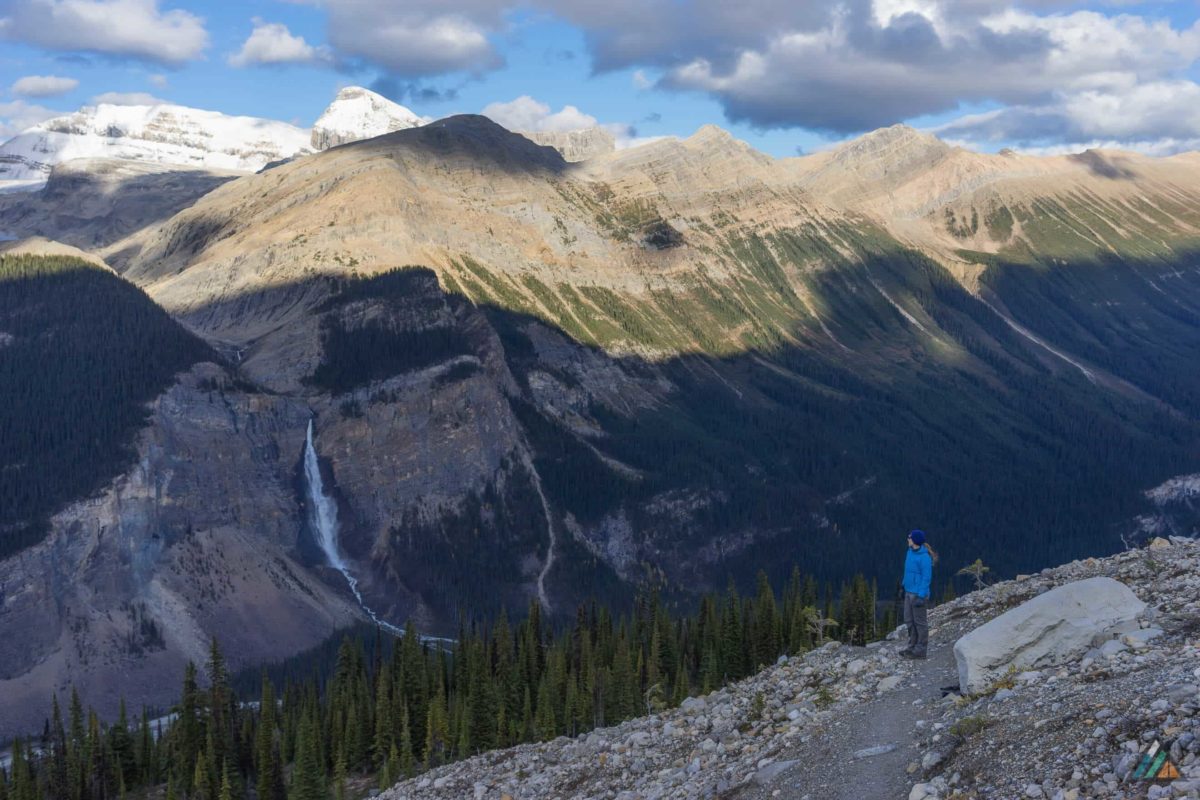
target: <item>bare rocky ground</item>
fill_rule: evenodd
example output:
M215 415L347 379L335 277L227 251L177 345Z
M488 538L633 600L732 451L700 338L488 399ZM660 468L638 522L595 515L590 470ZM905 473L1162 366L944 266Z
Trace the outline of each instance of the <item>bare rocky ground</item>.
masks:
M1069 564L979 590L932 610L930 659L914 663L897 657L895 641L855 649L834 643L781 662L748 679L704 697L688 699L680 708L576 737L497 751L432 771L385 791L384 800L472 798L476 800L598 798L621 800L699 798L817 800L900 798L915 800L1050 798L1200 798L1200 542L1173 538L1173 543ZM941 690L958 684L952 650L955 639L1009 609L1055 586L1102 574L1124 582L1151 607L1139 631L1106 642L1067 664L1011 674L977 697ZM1171 782L1145 782L1131 777L1142 754L1156 740L1167 750L1181 777Z

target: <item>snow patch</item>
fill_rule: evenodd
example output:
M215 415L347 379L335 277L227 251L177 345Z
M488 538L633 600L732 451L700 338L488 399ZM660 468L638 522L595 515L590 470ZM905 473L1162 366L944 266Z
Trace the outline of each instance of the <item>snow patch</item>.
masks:
M363 87L348 87L341 90L330 105L317 120L312 129L310 143L313 150L321 150L355 141L372 138L396 131L421 126L430 120L417 115L409 109Z
M286 123L253 117L234 116L176 105L125 105L102 104L39 123L0 146L0 184L13 185L14 180L28 185L44 182L54 165L76 158L117 158L213 169L256 171L269 162L307 151L309 132Z

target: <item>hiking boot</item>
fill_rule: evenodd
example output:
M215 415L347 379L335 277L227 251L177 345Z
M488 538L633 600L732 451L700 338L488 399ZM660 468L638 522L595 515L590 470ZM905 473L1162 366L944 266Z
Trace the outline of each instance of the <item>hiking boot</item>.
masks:
M905 647L896 652L898 656L904 657L908 656L912 652L910 647Z
M901 651L900 655L905 658L916 660L923 660L927 659L927 654L919 654L909 650L904 650L906 651Z

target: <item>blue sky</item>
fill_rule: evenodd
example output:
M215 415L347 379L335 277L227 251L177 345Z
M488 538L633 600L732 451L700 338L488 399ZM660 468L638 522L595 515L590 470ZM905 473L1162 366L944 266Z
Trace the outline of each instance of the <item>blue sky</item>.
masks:
M719 124L764 151L780 157L818 148L882 125L906 122L978 149L1070 150L1101 144L1164 153L1200 147L1200 3L1189 0L1171 3L974 0L664 0L395 0L256 0L234 3L175 0L0 0L0 136L7 136L51 114L106 100L128 102L153 98L216 111L281 119L307 128L342 86L364 84L429 117L487 110L501 122L553 128L594 121L611 126L626 142L647 136L687 135L706 122Z

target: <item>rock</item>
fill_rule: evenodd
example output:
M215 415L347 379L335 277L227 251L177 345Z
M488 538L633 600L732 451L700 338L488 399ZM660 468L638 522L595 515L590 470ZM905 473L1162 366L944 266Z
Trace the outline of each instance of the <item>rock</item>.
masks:
M955 752L962 740L958 736L948 735L944 738L939 735L934 735L933 742L940 742L939 749L928 752L922 757L921 767L926 777L941 770Z
M931 784L923 783L918 783L912 787L908 796L908 800L925 800L928 798L936 797L936 792Z
M1099 652L1100 656L1106 659L1111 659L1120 653L1128 651L1129 647L1119 640L1115 639L1111 639L1099 647Z
M895 743L889 743L859 750L852 755L856 759L867 758L884 754L895 750L897 746Z
M892 675L884 678L880 680L876 687L879 692L886 692L894 689L902 682L902 677L897 675Z
M652 741L652 737L650 733L646 731L634 731L626 740L626 745L633 747L644 747L649 745Z
M690 714L696 714L707 710L707 703L703 698L697 697L688 697L681 703L680 708L683 712Z
M867 662L863 659L855 659L847 664L846 671L848 675L854 676L860 674L867 666Z
M1088 650L1094 637L1117 625L1135 620L1146 606L1127 586L1111 578L1101 576L1065 584L1039 595L1004 613L959 639L953 646L962 690L976 694L985 691L1011 666L1021 669L1060 664L1077 658Z
M1121 641L1130 647L1139 650L1149 647L1149 642L1163 634L1163 630L1156 628L1146 628L1121 635Z
M1195 684L1176 684L1167 687L1166 691L1168 699L1175 705L1181 705L1190 701L1195 701L1200 693L1200 687Z
M769 763L756 771L753 778L754 782L760 785L765 785L776 779L781 774L797 764L799 760L786 760Z

